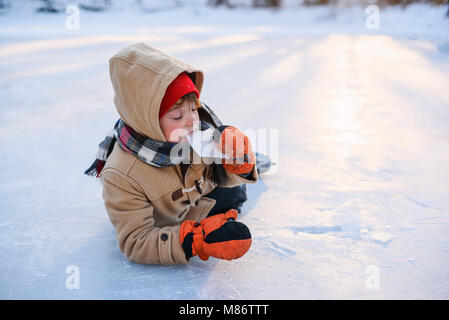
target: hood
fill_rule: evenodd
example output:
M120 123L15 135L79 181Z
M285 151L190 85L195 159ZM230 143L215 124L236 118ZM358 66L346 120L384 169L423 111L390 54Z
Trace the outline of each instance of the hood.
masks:
M166 140L159 125L159 111L162 99L168 86L180 73L185 72L190 76L193 82L200 93L203 85L204 75L202 71L196 68L144 43L135 43L124 48L109 59L109 67L110 75L114 91L114 103L119 114L123 121L134 129L138 133L155 140L166 142Z

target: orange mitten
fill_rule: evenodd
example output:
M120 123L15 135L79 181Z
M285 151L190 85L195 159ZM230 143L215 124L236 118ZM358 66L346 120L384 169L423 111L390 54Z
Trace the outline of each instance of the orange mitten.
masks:
M231 173L240 174L246 174L252 171L255 165L255 159L249 139L242 131L235 127L231 126L222 126L218 128L221 131L221 135L218 144L219 150L231 159L223 159L222 162L224 168Z
M231 260L239 258L245 254L249 249L251 245L251 235L247 226L240 222L235 221L238 215L237 210L231 208L228 212L207 217L199 223L191 220L184 221L180 228L180 241L185 252L187 260L193 256L197 255L203 260L207 260L211 256L221 259Z

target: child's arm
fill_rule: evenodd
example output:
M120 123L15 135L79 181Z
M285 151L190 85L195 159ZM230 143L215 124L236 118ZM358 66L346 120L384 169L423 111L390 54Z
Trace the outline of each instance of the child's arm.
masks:
M223 187L229 188L233 187L247 183L256 183L258 180L258 174L256 168L254 167L251 172L250 172L246 174L235 174L225 170L227 178L227 180L225 184L220 187Z
M108 169L102 172L103 190L103 197L110 220L116 230L117 238L120 250L128 260L136 263L149 264L188 264L185 254L179 240L179 225L160 228L154 226L153 207L145 195L136 182L124 174L118 171Z

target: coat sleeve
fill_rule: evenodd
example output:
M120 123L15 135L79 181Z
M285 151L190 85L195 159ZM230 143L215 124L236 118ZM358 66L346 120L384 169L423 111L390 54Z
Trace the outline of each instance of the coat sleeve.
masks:
M247 183L256 183L258 180L258 175L255 165L253 169L250 173L249 173L245 175L245 174L240 175L238 174L231 173L225 170L227 178L227 182L221 187L229 188L233 187Z
M153 207L148 199L137 183L120 172L105 169L101 176L103 185L103 197L108 215L116 231L119 248L126 258L132 262L144 264L161 264L165 265L176 264L187 264L188 262L179 240L179 225L159 228L154 226Z

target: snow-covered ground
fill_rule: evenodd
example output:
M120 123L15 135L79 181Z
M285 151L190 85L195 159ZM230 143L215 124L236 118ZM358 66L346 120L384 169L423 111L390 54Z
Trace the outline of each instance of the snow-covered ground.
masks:
M242 9L232 10L198 7L144 14L133 8L100 13L80 12L80 29L66 29L66 15L33 14L27 7L0 16L0 218L0 298L7 299L106 299L372 299L449 298L449 23L444 20L445 8L414 5L405 10L396 8L380 11L380 29L367 29L365 8L334 10L319 8L273 11ZM186 266L136 265L125 260L117 246L115 233L104 208L100 182L83 174L95 155L97 145L117 119L108 72L108 60L119 48L141 40L205 70L205 82L202 98L225 122L246 129L278 129L278 173L262 177L256 185L248 185L249 198L240 217L251 229L254 245L242 259L229 262L211 258L207 263L196 257ZM66 280L75 275L69 265L79 269L79 289L67 289Z

